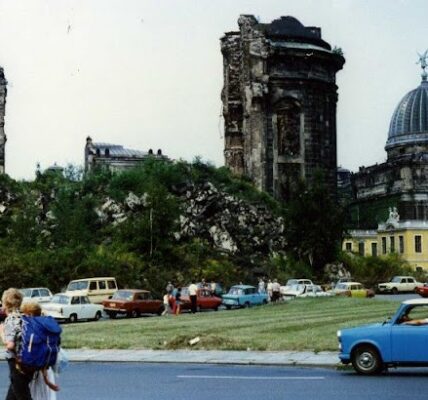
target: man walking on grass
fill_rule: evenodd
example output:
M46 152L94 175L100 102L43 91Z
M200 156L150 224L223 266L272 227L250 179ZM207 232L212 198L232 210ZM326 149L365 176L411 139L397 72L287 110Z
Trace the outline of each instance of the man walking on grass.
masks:
M191 282L191 284L188 289L189 293L190 300L191 304L191 311L192 313L196 313L197 309L197 287L193 279Z

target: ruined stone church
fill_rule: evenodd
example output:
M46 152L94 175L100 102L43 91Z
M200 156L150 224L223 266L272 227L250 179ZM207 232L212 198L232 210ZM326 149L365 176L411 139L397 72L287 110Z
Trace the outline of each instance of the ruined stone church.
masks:
M336 106L338 98L336 80L336 74L343 66L345 61L340 49L334 49L321 38L321 29L317 27L306 27L293 17L282 17L269 23L260 23L253 15L241 15L238 20L239 30L225 33L221 40L224 69L224 85L222 93L225 145L224 149L225 163L234 173L250 177L259 189L268 192L278 199L287 201L297 180L302 178L310 182L316 170L322 170L332 194L336 191L337 156L336 139Z

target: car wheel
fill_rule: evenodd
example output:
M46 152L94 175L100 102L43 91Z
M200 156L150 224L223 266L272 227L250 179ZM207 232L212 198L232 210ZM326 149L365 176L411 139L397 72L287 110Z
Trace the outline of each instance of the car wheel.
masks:
M226 305L226 308L227 310L231 310L231 306L230 305Z
M265 298L263 301L263 305L266 305L267 304L267 300Z
M139 311L134 309L135 310L133 310L129 313L129 317L134 318L136 318L140 316L140 315Z
M248 302L247 301L244 305L245 308L250 308L251 304Z
M108 315L110 319L115 319L117 315L116 312L108 312Z
M101 317L102 316L101 311L97 311L94 318L95 321L98 321Z
M214 311L218 311L219 307L218 306L214 308Z
M74 323L77 322L77 314L71 314L69 317L69 321L70 323Z
M366 375L375 374L379 373L383 368L383 364L380 356L377 350L373 346L367 345L363 345L356 348L353 352L351 358L352 364L357 373Z
M391 291L393 293L391 294L397 295L398 293L398 289L395 287L393 287Z

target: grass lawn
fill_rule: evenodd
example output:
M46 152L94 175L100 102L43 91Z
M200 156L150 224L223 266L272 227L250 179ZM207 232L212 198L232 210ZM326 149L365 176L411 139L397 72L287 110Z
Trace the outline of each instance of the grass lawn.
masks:
M337 350L336 331L341 328L382 321L388 316L392 316L399 303L394 301L383 301L371 299L336 298L298 299L287 303L273 304L245 309L215 312L204 312L193 315L187 313L179 316L151 317L131 319L121 319L63 325L62 343L65 348L119 349L180 349L257 350L310 350L319 351L328 350L333 351ZM201 337L200 343L190 347L188 341L197 336Z

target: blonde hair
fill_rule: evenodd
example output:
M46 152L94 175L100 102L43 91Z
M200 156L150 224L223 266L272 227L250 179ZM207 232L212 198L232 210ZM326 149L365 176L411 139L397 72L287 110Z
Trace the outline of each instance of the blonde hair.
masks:
M8 312L14 311L15 310L19 310L20 307L22 303L23 297L22 293L17 289L15 288L10 288L3 292L2 299L2 305L4 309Z
M21 307L21 312L26 315L33 316L41 316L42 312L42 310L39 304L37 303L31 302L27 302L29 303L24 303Z

